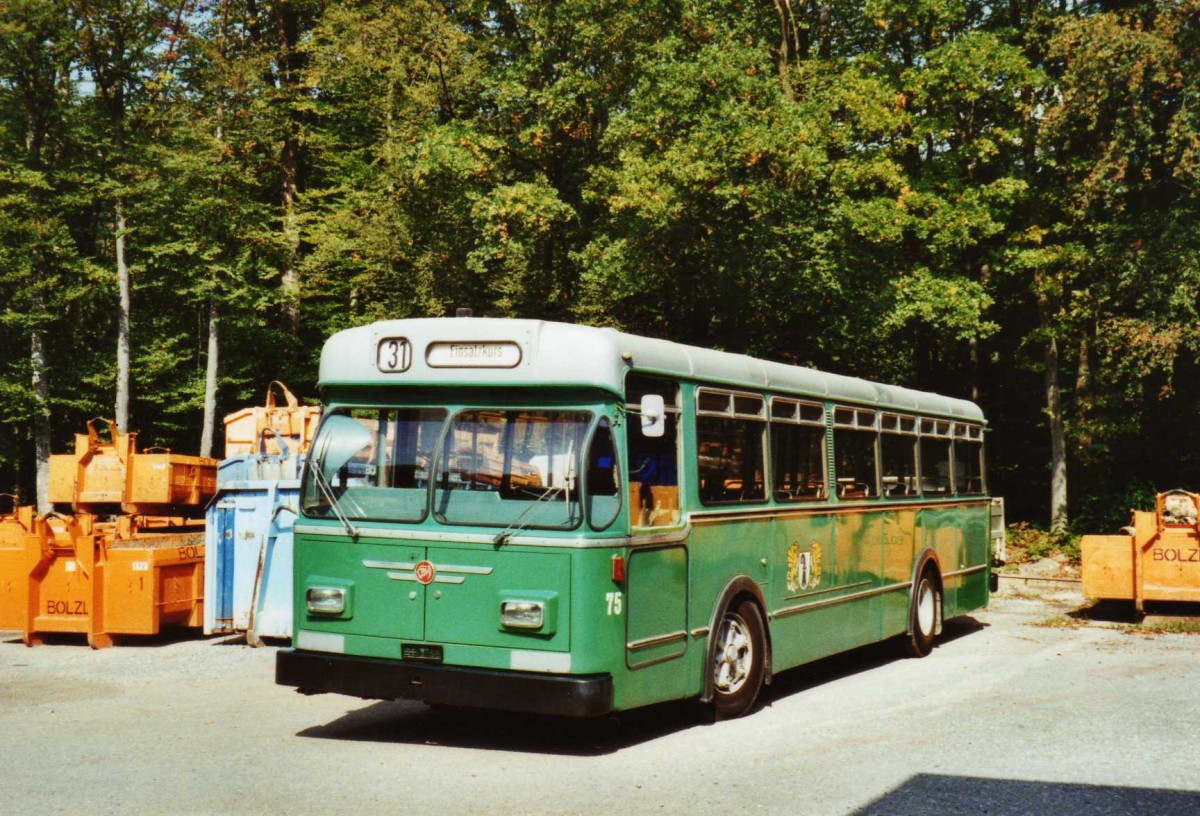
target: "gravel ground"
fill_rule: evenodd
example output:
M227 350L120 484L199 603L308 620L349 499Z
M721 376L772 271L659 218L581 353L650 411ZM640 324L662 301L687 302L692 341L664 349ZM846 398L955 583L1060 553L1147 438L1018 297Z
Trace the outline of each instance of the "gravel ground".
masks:
M1200 635L1133 633L1119 612L1078 612L1087 606L1072 585L1029 586L1007 579L987 612L948 623L945 638L927 660L898 659L893 644L881 644L785 673L766 691L759 711L741 720L709 725L691 704L670 704L587 723L478 712L446 712L411 703L372 702L334 696L304 697L273 684L274 647L250 649L235 638L203 639L184 633L93 651L70 638L28 650L13 633L0 633L0 792L10 813L347 813L412 811L487 814L561 813L998 814L1200 814L1200 702Z

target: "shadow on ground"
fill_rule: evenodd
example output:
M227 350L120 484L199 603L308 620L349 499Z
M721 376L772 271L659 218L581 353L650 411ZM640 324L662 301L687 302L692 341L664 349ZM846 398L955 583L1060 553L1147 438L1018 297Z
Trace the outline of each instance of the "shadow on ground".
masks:
M178 626L166 626L156 635L111 635L115 647L126 648L150 648L168 646L172 644L206 639L201 629ZM88 649L87 635L79 633L39 632L37 636L41 642L34 647L43 646L77 646L83 649ZM23 632L8 630L0 633L0 643L7 645L23 645Z
M1146 816L1193 816L1200 812L1200 793L1195 792L1126 787L920 774L855 812L855 816L917 816L983 814L990 816L1026 816L1030 814L1054 814L1058 816Z
M1135 626L1143 622L1143 616L1138 614L1132 601L1124 600L1100 600L1088 604L1067 614L1071 618L1082 621L1124 624ZM1194 620L1200 622L1200 603L1170 602L1144 602L1145 618L1177 618L1183 620Z
M430 707L418 702L393 701L375 703L347 713L333 722L303 730L297 736L312 738L404 744L424 744L429 746L570 756L597 756L613 753L627 747L703 725L707 722L702 710L693 703L671 703L585 720L484 710Z
M694 701L670 702L589 720L583 720L482 710L430 707L418 702L389 701L374 703L349 712L330 723L307 728L297 734L305 738L393 743L576 756L600 756L693 728L713 726L708 710ZM771 685L764 688L758 706L767 708L778 701L820 685L872 670L902 658L899 642L894 639L821 660L776 675ZM986 625L968 616L946 622L941 642L951 641L982 630Z

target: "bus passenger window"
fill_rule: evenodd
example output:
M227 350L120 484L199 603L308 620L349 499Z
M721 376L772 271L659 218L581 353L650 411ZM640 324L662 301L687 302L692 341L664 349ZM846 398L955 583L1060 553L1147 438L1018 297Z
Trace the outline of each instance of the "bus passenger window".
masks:
M856 500L879 497L877 466L877 436L878 418L876 412L868 409L838 406L833 409L834 439L834 459L837 495L840 500Z
M920 466L922 490L925 496L948 495L951 489L950 462L950 439L923 437L920 443Z
M765 500L765 466L764 437L766 414L766 403L762 395L703 387L696 391L696 436L700 501L706 505L739 502L760 502Z
M876 497L878 493L876 482L876 436L874 432L843 429L836 429L834 433L835 461L835 471L837 479L838 499L851 500Z
M984 492L984 486L982 462L983 444L979 442L960 440L955 440L953 445L955 484L957 494L980 494Z
M824 428L820 426L795 425L772 422L770 426L773 476L773 494L777 501L807 501L822 500L826 497L825 486Z
M918 495L916 446L917 442L915 418L884 413L882 420L881 447L882 487L884 496L891 498L904 498Z
M681 518L679 496L678 455L678 385L668 381L631 374L626 382L626 407L630 412L639 410L642 397L649 392L663 396L666 409L664 434L660 437L648 437L641 433L637 419L626 426L630 524L635 527L667 526L677 524Z
M597 426L588 452L586 471L586 511L589 524L593 529L602 530L611 525L620 510L620 497L615 448L609 420L602 417Z
M749 420L706 417L697 418L697 445L699 457L700 499L705 504L732 502L760 501L764 499L763 423Z

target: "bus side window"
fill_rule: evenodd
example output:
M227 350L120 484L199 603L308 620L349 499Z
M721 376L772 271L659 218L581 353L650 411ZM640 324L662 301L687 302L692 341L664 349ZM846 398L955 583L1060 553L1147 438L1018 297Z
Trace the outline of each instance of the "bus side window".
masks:
M834 458L837 494L838 499L853 500L878 497L877 456L878 447L877 434L878 421L876 412L869 409L839 406L834 408Z
M951 440L928 437L923 437L920 441L920 466L922 489L924 496L947 495L951 492L950 459Z
M588 453L586 468L586 509L589 525L596 530L603 530L612 524L620 510L620 495L615 448L609 420L602 417L595 431Z
M838 498L849 499L875 498L878 494L876 482L876 437L874 433L854 430L834 429L834 445L836 454L835 467L837 479Z
M804 402L784 397L772 397L770 404L770 418L769 428L772 468L772 489L775 500L780 502L819 501L826 499L826 484L824 407L818 403Z
M982 457L983 446L981 442L958 440L953 443L955 486L957 494L980 494L984 492Z
M918 492L916 458L917 437L913 434L886 431L880 436L884 495L890 498L899 498L915 496Z
M637 409L644 394L655 393L663 396L666 408L665 431L661 437L648 437L642 434L638 421L627 423L627 459L629 471L628 489L631 525L635 527L669 526L679 523L680 516L678 464L678 386L670 381L631 375L626 382L626 400L629 411Z
M763 452L763 422L746 419L702 416L697 418L697 444L699 463L701 501L706 504L759 501L765 499Z

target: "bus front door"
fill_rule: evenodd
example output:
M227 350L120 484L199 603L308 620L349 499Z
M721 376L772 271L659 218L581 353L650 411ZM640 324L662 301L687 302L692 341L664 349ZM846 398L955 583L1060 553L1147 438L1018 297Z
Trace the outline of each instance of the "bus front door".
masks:
M628 558L627 583L628 614L627 618L626 665L631 671L631 682L638 687L638 697L647 703L678 698L686 693L687 667L682 659L688 646L687 625L687 549L681 545L659 548L635 549Z

